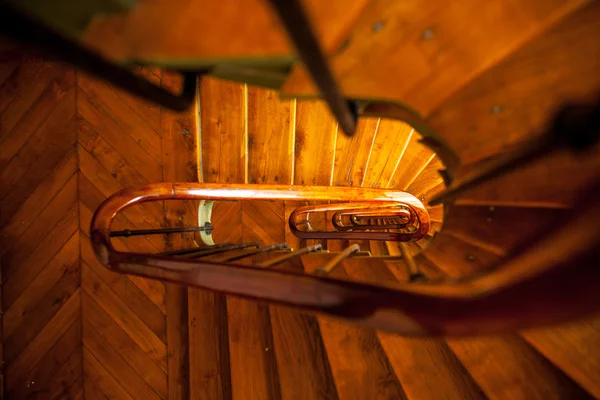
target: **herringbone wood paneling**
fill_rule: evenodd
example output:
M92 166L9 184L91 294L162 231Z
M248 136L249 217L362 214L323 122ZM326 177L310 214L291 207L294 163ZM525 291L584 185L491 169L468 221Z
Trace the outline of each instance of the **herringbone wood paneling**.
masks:
M113 273L98 263L92 251L88 233L93 212L104 199L120 189L164 180L197 181L195 109L186 114L172 114L65 66L51 62L11 63L0 64L0 229L0 248L2 280L4 391L8 398L175 398L187 398L187 292L177 288L171 291L161 282ZM116 219L114 229L189 225L196 222L196 205L188 203L175 206L153 203L130 208ZM114 240L115 246L122 250L154 252L192 244L193 237L172 235L168 237L148 236ZM161 71L143 70L140 74L155 83L177 84L168 74L164 80Z
M77 160L75 147L76 137L75 70L56 63L29 62L8 65L0 76L0 245L2 276L3 345L4 395L8 398L77 398L82 396L81 340L81 294L79 288L79 234L77 230Z
M92 213L104 199L120 189L163 180L163 175L161 110L93 78L80 74L77 79L78 89L77 104L79 152L80 234L82 269L81 280L83 303L83 363L84 381L93 383L83 385L85 395L104 394L107 398L122 397L156 399L167 398L169 394L168 382L166 293L164 283L118 274L110 271L98 263L93 253L87 231ZM115 229L136 228L156 228L165 225L165 217L162 203L149 203L126 211L116 220ZM150 252L162 251L165 247L165 237L151 236L116 240L116 246L123 250ZM160 83L160 77L150 71L145 71L145 76Z

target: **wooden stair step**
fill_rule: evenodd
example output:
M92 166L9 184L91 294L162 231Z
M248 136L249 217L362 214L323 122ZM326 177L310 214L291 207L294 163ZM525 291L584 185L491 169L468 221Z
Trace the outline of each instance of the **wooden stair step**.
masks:
M508 334L473 338L447 338L446 342L468 373L489 399L517 398L521 399L538 398L558 399L567 398L590 398L589 394L558 368L546 359L517 334ZM439 279L440 275L431 275L429 271L423 269L424 274L431 279ZM444 271L443 266L435 264L437 270Z
M405 399L406 395L400 384L386 355L377 338L375 332L339 322L329 318L317 317L326 351L339 398L344 399L348 398L367 399L379 397L399 399ZM303 256L302 260L306 272L312 271L320 266L324 255L319 257L309 256ZM345 275L344 266L339 266L335 271L337 275Z
M409 338L378 331L377 336L396 375L408 398L438 398L442 393L445 398L475 399L485 398L481 389L469 375L460 362L442 339L434 338ZM349 275L358 280L370 282L375 284L383 282L394 283L399 279L385 264L374 269L357 259L349 259L344 262L344 266ZM398 269L400 275L404 275L400 280L405 282L409 280L405 268ZM430 384L435 381L435 385Z

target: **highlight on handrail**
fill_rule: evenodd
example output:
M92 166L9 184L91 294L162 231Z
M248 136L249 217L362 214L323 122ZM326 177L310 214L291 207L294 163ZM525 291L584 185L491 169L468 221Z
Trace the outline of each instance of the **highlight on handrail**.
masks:
M118 252L111 244L111 224L116 215L127 207L147 201L208 199L241 200L245 199L286 200L335 198L343 202L352 202L353 213L371 212L372 202L382 207L408 204L418 211L420 206L404 193L377 189L279 186L273 185L225 185L168 183L150 185L136 189L123 190L106 200L97 210L92 220L91 237L94 250L101 263L114 271L162 280L292 307L302 311L315 312L346 320L359 325L409 335L471 335L503 332L562 322L600 311L600 270L596 267L600 255L600 237L595 226L587 222L600 220L600 204L596 201L600 187L596 187L584 196L585 202L574 208L569 218L540 237L510 254L490 269L487 275L473 276L463 280L424 282L418 279L413 282L379 285L336 278L326 273L357 249L351 246L321 268L321 273L309 274L268 267L268 263L251 266L243 263L217 261L189 253L165 253L158 255ZM242 245L218 245L207 249L199 248L198 253L211 252ZM239 255L257 252L238 247ZM297 252L302 255L317 249L313 248ZM419 274L410 264L412 276ZM290 260L287 254L279 260ZM341 212L343 206L332 208ZM556 253L557 248L562 249L559 257ZM425 216L416 212L417 219ZM349 232L333 232L337 235Z

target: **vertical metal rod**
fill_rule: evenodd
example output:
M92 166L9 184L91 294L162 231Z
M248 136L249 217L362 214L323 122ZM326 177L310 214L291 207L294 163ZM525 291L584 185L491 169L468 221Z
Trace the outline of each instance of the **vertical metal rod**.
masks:
M302 248L297 251L285 254L279 257L275 257L269 260L261 262L255 264L256 267L267 268L281 263L295 257L308 253L322 250L322 244L316 244Z
M334 258L324 265L316 270L316 273L323 274L327 274L333 271L341 262L352 254L357 252L360 250L360 246L357 244L353 244L345 249L341 252Z
M426 278L420 271L408 249L407 245L404 243L399 243L399 248L403 259L404 259L408 273L409 277L409 282L413 282L419 280L426 280Z
M358 111L351 102L347 102L343 97L328 66L326 58L321 49L309 19L299 0L270 0L280 17L300 56L329 106L339 125L349 137L355 134Z

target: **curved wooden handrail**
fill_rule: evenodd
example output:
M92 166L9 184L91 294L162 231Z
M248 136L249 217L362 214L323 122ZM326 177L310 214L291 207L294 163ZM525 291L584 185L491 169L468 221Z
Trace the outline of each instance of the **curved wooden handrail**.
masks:
M317 312L344 319L361 325L408 335L468 335L500 332L560 322L587 315L600 309L600 269L596 267L600 252L600 237L595 226L587 222L600 220L600 205L592 195L588 204L576 210L565 225L559 226L528 246L506 258L488 275L454 283L427 284L419 283L379 286L284 271L164 256L117 252L110 243L110 224L117 213L132 205L153 200L214 198L223 199L257 198L262 199L294 199L298 192L291 187L261 186L264 190L248 185L229 188L219 185L173 183L150 185L133 190L124 190L107 199L97 210L92 220L91 235L94 250L100 262L115 271L198 287L233 295L290 306L301 310ZM355 188L340 197L347 199L359 195L374 200L388 201L396 198L393 193ZM309 188L304 192L314 196L328 196L335 188Z

